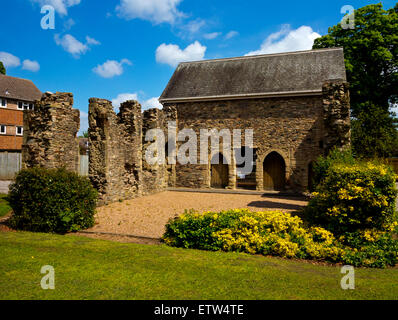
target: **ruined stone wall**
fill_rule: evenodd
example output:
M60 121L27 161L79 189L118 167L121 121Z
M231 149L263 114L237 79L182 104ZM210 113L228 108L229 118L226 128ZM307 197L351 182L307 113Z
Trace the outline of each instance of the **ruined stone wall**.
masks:
M150 165L145 158L146 149L154 142L145 140L145 136L150 129L160 129L167 136L167 121L176 121L177 117L175 108L166 108L165 110L151 109L142 113L140 104L136 101L129 101L122 103L118 114L115 113L111 102L107 100L91 98L89 108L89 176L94 186L99 191L101 204L163 191L175 180L175 168L166 163L162 164L157 163Z
M77 136L80 124L80 114L79 110L73 109L73 95L70 93L60 93L58 92L54 94L48 93L43 94L41 100L35 102L34 110L24 111L24 134L22 150L22 159L24 168L28 168L36 166L48 168L57 168L64 167L71 171L77 172L79 163L79 150Z
M349 85L347 82L339 81L331 81L325 83L323 87L323 103L324 113L325 135L325 151L327 152L335 147L342 149L350 145L351 141L350 120L350 104Z
M89 176L94 186L99 192L100 203L107 203L125 199L130 199L139 195L142 193L141 179L142 165L141 161L142 139L142 120L141 107L139 103L135 101L129 101L122 104L120 108L120 112L116 114L110 101L102 99L92 98L89 105Z
M150 109L143 112L143 144L142 155L143 159L142 174L142 182L145 194L148 194L165 190L167 187L175 185L175 180L176 174L174 165L167 162L167 159L162 163L157 162L153 164L147 161L146 154L149 147L155 143L156 139L152 139L146 138L149 130L154 129L158 129L163 132L164 138L163 144L164 146L160 153L155 152L154 155L164 158L167 158L168 127L172 128L177 126L177 110L173 107L167 107L162 110L156 109Z

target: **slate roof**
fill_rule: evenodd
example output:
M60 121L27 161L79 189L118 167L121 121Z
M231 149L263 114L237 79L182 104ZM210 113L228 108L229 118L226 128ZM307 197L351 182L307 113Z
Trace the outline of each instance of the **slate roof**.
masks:
M0 97L20 100L32 102L41 98L42 94L40 90L36 87L32 81L27 79L17 78L0 74Z
M343 47L295 52L263 55L180 63L175 71L166 88L159 99L160 103L190 101L235 99L280 96L290 96L320 94L322 90L322 84L328 80L346 80Z

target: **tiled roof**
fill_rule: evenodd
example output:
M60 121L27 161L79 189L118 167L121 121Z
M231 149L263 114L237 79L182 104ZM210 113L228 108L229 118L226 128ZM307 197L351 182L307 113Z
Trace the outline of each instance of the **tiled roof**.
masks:
M17 78L0 74L0 97L21 100L28 101L32 101L40 99L42 94L41 92L34 84L31 80Z
M324 49L296 52L232 58L180 63L159 100L161 103L184 101L207 100L217 100L233 98L252 98L264 96L296 95L303 94L319 94L322 90L322 84L328 80L346 80L346 74L343 49L339 48Z

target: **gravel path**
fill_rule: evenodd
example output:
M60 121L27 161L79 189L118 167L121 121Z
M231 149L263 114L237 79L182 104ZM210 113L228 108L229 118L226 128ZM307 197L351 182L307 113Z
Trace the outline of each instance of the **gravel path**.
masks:
M175 192L170 191L122 202L114 203L97 209L96 225L87 231L103 232L119 234L126 234L144 237L159 238L164 234L164 227L168 220L176 215L183 213L185 209L195 209L201 212L209 210L219 211L227 209L244 208L249 208L255 211L274 210L293 211L305 206L307 202L303 198L274 196L270 197L265 197L261 195L216 194L181 192Z

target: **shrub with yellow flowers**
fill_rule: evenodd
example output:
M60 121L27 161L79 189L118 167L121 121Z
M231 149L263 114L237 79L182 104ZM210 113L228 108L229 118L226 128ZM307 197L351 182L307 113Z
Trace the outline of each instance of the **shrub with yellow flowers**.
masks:
M217 251L217 250L243 252L254 254L272 255L289 258L311 259L320 261L339 262L356 266L379 267L394 266L398 261L398 241L393 239L391 232L374 229L368 229L352 233L346 233L336 238L333 233L321 227L307 227L301 218L284 212L276 211L253 212L247 209L235 209L221 212L207 212L201 213L191 210L169 221L163 239L166 244L177 247ZM396 227L396 222L391 227Z
M395 207L395 203L397 192L395 185L395 181L396 177L391 167L381 163L358 161L354 164L335 163L329 167L325 177L317 187L309 204L305 211L305 219L314 225L319 225L336 234L342 234L348 232L354 232L359 230L374 229L382 231L387 231L396 220Z
M340 260L342 254L342 250L332 233L320 227L306 228L301 218L284 212L276 211L253 212L247 209L236 209L220 212L205 212L201 214L191 211L173 219L166 225L166 232L163 238L166 244L173 246L196 249L234 251L255 254L273 255L284 257L322 260L336 262Z

